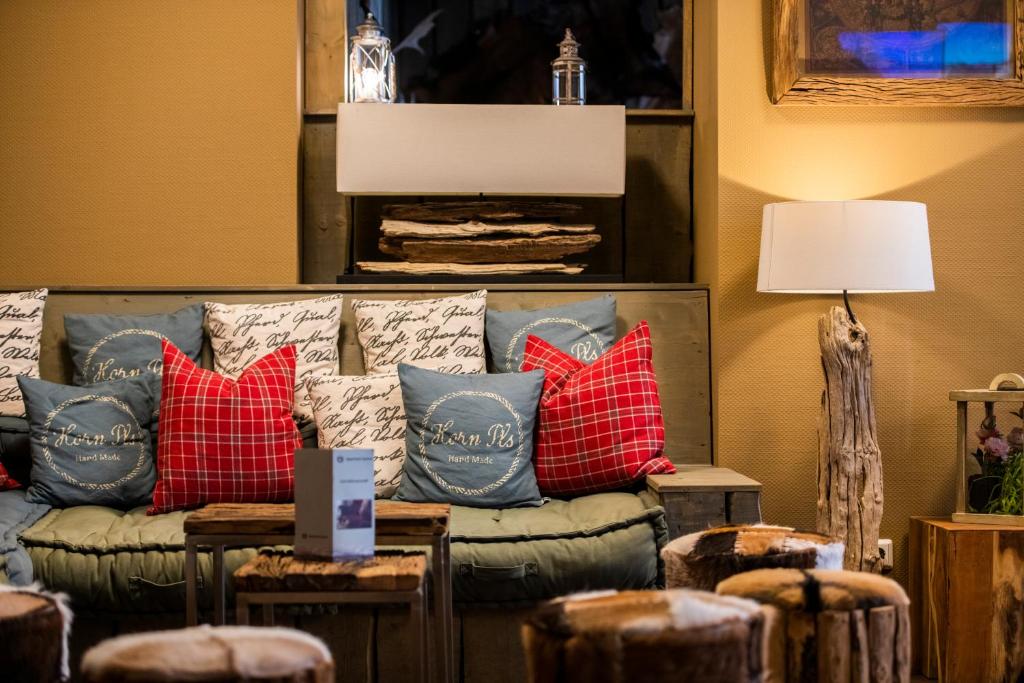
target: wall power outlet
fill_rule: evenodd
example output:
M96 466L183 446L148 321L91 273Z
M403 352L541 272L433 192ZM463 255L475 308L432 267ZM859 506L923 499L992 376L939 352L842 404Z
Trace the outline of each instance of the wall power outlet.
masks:
M893 568L893 543L891 539L879 539L879 553L882 559L882 566L883 572L890 572Z

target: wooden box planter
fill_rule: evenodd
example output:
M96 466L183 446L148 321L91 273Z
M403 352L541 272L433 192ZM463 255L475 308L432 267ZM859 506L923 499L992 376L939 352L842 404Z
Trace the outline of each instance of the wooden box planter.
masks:
M969 489L971 482L969 466L974 459L973 449L969 444L973 431L968 416L968 406L972 403L980 403L984 405L986 415L993 415L995 404L1013 403L1024 406L1024 378L1018 375L1004 374L993 379L988 389L954 390L949 393L949 399L957 403L957 489L956 508L951 520L955 522L982 524L994 524L1024 527L1024 514L996 514L972 511L969 500ZM1022 471L1022 486L1024 486L1024 471ZM1017 457L1024 458L1024 454Z

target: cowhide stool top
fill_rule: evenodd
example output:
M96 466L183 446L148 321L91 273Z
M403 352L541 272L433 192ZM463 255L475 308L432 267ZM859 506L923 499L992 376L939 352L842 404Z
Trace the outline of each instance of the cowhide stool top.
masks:
M66 595L44 592L37 585L21 586L1 585L0 590L0 679L7 683L68 680L70 674L68 662L68 641L72 619Z
M523 625L523 638L529 680L533 683L634 683L672 681L726 682L756 680L762 665L763 608L753 601L688 590L606 592L580 594L554 600L539 608Z
M334 683L334 669L332 657L325 645L315 637L296 630L279 628L219 627L201 626L187 629L141 633L122 636L105 641L87 651L83 657L81 671L86 683L154 683L203 682Z
M844 545L818 533L798 531L789 527L765 525L727 525L679 537L661 549L661 556L665 564L667 586L671 588L693 588L712 591L720 581L739 573L765 568L801 568L842 569Z
M891 683L909 683L911 642L909 608L910 603L904 590L893 580L871 573L836 570L765 569L737 575L723 581L717 587L718 594L752 599L762 603L765 610L765 681L815 682L819 681Z

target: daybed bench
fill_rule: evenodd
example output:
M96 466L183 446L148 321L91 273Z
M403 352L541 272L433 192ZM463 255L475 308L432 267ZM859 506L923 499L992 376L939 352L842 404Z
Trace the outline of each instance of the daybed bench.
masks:
M456 668L462 680L517 680L523 677L517 618L523 609L548 598L583 590L656 588L664 584L658 552L669 539L668 526L658 499L641 484L636 490L549 501L541 507L498 510L455 507L451 515L453 591L456 608ZM0 492L0 582L24 583L34 579L50 589L69 593L76 616L72 635L76 653L93 642L120 632L184 626L184 511L146 517L144 507L126 511L94 506L54 509L25 502L23 491ZM620 332L641 319L649 320L666 426L666 455L677 464L711 465L711 437L707 289L694 285L560 286L556 289L522 286L489 286L488 305L497 308L540 308L612 292L617 297ZM159 288L125 291L90 288L53 288L46 306L40 364L43 379L69 383L72 375L62 326L64 313L165 313L199 301L254 302L289 300L339 292L366 298L424 298L454 291L471 291L474 286L298 287L196 290ZM382 677L403 672L401 612L346 610L346 618L307 612L294 615L299 626L323 637L334 651L341 680L365 679L367 667L374 667ZM342 329L342 374L362 374L362 360L347 304ZM25 448L27 424L12 418L0 419L0 454L6 461ZM211 558L200 556L200 607L211 606ZM226 568L231 572L257 552L254 548L226 552ZM315 432L308 427L302 435L315 445Z

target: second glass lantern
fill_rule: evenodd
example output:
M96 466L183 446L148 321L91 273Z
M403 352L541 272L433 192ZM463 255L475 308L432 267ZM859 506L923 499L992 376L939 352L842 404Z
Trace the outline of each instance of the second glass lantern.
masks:
M396 87L395 63L390 41L384 34L374 15L370 11L366 16L364 22L357 27L357 34L351 38L347 89L349 102L370 102L391 103L395 101Z
M586 63L579 55L579 44L573 36L571 29L566 28L564 38L559 44L559 55L552 63L552 100L555 105L584 105L586 98Z

